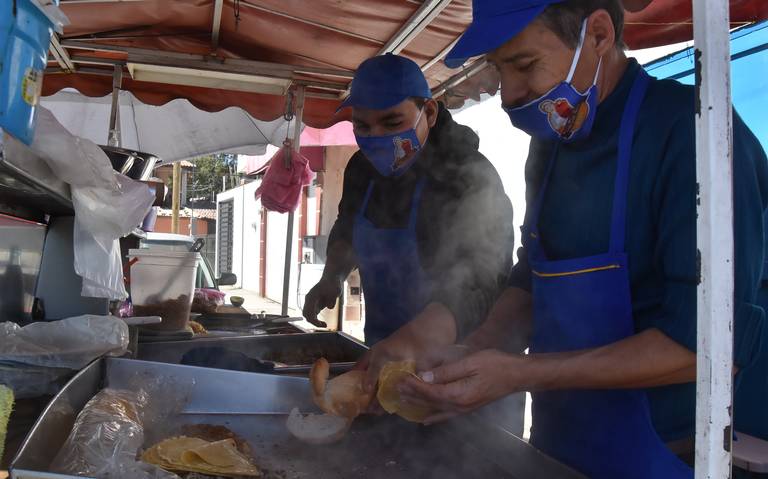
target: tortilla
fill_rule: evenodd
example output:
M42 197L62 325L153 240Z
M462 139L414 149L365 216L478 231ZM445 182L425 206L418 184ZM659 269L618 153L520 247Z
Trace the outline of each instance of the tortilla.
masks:
M254 465L241 453L237 449L235 441L231 438L219 441L211 442L202 439L182 436L165 439L142 453L142 460L170 471L181 472L195 472L206 474L224 476L247 476L256 477L261 476L261 471Z
M411 422L421 422L433 413L433 409L402 402L397 387L402 381L408 377L414 377L419 380L422 380L419 376L415 374L415 361L400 361L386 363L381 370L379 376L379 385L377 393L377 398L382 407L390 414L396 414Z

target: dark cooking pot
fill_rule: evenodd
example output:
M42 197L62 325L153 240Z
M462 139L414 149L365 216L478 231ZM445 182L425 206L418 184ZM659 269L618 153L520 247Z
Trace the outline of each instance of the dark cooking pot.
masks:
M136 180L145 181L151 177L153 169L160 160L157 156L150 154L128 149L103 145L99 145L102 150L106 153L110 160L114 169L120 173Z

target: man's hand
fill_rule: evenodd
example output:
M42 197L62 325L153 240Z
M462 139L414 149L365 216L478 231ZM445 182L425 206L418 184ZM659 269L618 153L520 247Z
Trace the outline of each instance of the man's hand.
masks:
M523 367L526 360L525 356L508 354L495 350L484 350L472 354L460 360L421 374L423 381L412 378L406 379L399 387L402 399L411 403L435 408L439 411L427 418L424 422L429 424L472 411L505 396L524 389Z
M375 390L379 373L384 364L391 361L415 360L417 370L423 370L431 368L450 358L455 358L456 354L449 347L456 341L456 328L453 316L449 310L439 303L431 303L416 317L387 338L375 344L369 352L358 362L354 369L366 370L366 379L364 385L367 391Z
M317 318L318 313L326 308L331 309L335 306L337 300L341 294L342 290L341 282L333 279L323 278L309 291L305 298L303 310L303 316L311 323L319 327L327 327L327 324Z

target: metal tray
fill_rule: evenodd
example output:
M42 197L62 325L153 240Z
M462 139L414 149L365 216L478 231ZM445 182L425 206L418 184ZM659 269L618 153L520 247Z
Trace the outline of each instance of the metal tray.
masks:
M358 418L346 438L338 443L325 446L308 446L290 436L284 425L289 409L297 406L303 411L313 411L308 379L238 372L122 359L108 358L93 363L75 377L49 405L25 441L10 470L12 479L75 479L71 476L47 472L49 464L65 440L77 414L91 396L104 385L117 388L133 385L136 377L194 382L189 401L175 425L202 423L225 425L250 442L258 464L265 469L282 472L287 479L312 478L348 478L383 479L406 478L448 478L576 479L583 477L546 456L528 444L494 425L469 415L440 425L426 427L406 422L395 416ZM153 425L147 424L147 444L159 439L153 436Z
M242 353L252 358L284 364L275 367L275 373L307 374L314 360L324 356L331 364L331 371L335 373L348 370L368 349L364 344L349 335L338 332L319 332L305 334L273 335L221 338L202 338L191 341L143 343L138 345L137 359L175 364L179 364L183 355L192 349L203 346L218 346L233 351Z

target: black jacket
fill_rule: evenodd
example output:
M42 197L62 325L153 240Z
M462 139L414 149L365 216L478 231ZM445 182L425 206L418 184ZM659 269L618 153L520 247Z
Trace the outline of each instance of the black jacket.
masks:
M342 246L351 249L354 219L362 205L369 182L374 181L374 186L365 216L378 228L403 228L407 225L414 189L420 179L427 178L417 216L417 237L421 266L434 282L432 300L446 306L455 315L459 337L464 337L483 320L504 286L511 267L514 238L512 223L512 208L497 172L490 162L478 151L479 139L471 129L455 122L448 111L441 105L436 124L430 131L427 142L413 166L399 178L381 177L360 150L352 156L345 170L342 198L339 205L339 215L330 233L328 250L330 263L333 250ZM353 258L347 267L337 272L344 277L354 265Z

